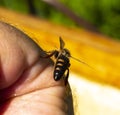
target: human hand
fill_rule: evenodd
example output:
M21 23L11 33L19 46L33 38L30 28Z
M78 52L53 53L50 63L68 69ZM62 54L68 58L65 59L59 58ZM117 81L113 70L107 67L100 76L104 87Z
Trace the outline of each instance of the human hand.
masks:
M39 47L26 35L17 29L5 23L1 22L0 23L0 113L6 115L59 115L66 115L66 104L64 100L65 94L65 87L63 81L54 81L53 76L53 70L54 72L53 64L51 60L47 58L40 58L40 56L44 54L43 50Z

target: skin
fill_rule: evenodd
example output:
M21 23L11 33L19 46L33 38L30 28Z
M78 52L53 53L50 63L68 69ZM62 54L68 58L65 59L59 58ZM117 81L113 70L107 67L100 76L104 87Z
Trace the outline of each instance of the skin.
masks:
M66 104L64 100L65 96L65 90L64 81L61 80L56 82L53 78L53 70L54 72L53 62L48 58L40 58L40 56L44 55L44 53L42 49L26 35L22 32L14 27L2 22L0 22L0 111L1 115L66 115L67 108Z

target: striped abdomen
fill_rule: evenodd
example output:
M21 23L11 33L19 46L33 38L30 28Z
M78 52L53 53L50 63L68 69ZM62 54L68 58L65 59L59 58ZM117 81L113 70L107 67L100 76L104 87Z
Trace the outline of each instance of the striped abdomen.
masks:
M61 54L58 58L55 66L54 75L54 80L56 81L60 80L63 76L65 72L69 67L70 65L69 58Z

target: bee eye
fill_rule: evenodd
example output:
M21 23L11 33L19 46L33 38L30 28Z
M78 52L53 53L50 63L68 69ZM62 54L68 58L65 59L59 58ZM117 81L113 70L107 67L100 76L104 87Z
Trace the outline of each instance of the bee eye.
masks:
M64 49L65 55L68 57L70 57L70 53L68 49Z

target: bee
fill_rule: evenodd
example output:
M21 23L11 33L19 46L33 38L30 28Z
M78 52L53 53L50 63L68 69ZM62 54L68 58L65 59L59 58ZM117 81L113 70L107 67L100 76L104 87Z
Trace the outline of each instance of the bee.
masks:
M54 80L56 81L60 80L64 75L65 81L65 86L67 84L69 75L70 60L69 57L70 59L70 51L68 49L64 48L65 44L61 37L59 39L60 43L60 47L59 51L55 50L57 51L54 51L54 55L56 60L54 72Z
M53 75L54 80L57 81L58 81L62 78L66 79L65 80L65 86L67 84L69 75L70 60L69 57L70 59L70 51L68 49L64 48L65 44L61 37L59 37L60 47L60 49L58 50L53 50L45 53L49 54L47 56L43 56L46 58L54 56L55 60L54 70Z
M72 58L82 63L87 65L87 64L71 56L70 51L68 49L64 48L65 44L65 42L61 39L63 38L59 37L60 47L60 49L59 50L55 50L47 52L48 56L45 57L49 57L54 56L54 57L56 61L55 60L54 70L53 77L55 81L59 81L60 79L64 78L65 84L66 86L68 82L69 72L70 62L70 58Z

